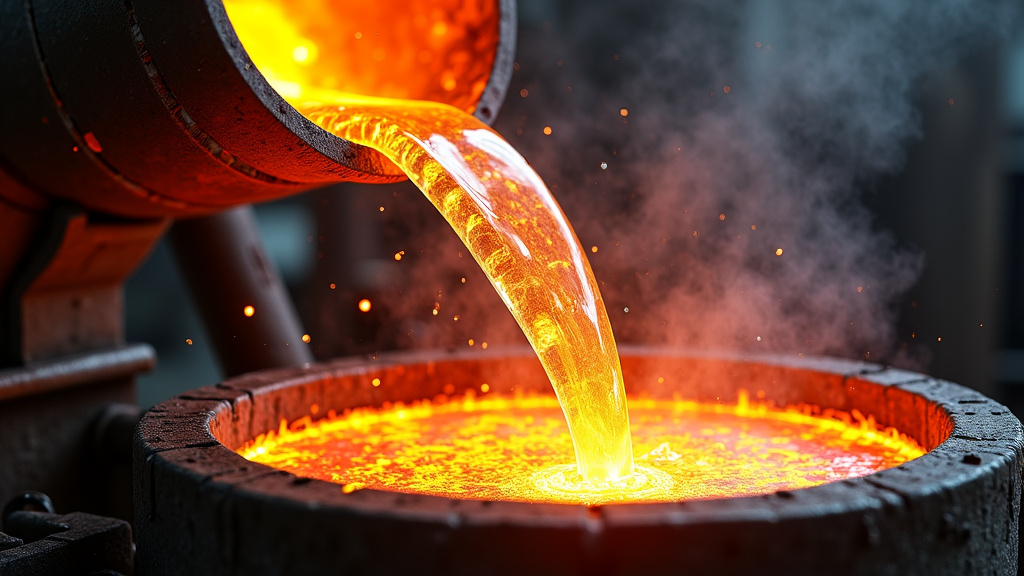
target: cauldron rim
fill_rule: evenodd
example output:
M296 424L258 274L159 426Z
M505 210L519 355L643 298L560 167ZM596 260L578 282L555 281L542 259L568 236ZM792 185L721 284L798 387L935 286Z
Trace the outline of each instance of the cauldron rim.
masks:
M669 507L675 509L672 522L680 522L679 511L726 505L710 503L733 501L742 502L741 509L750 510L753 518L763 515L750 504L771 497L789 501L795 491L803 495L829 492L834 485L874 484L878 478L892 475L896 469L911 473L930 466L929 460L939 457L962 461L966 457L980 455L969 444L987 439L1011 439L1014 433L1021 435L1020 424L1008 409L971 389L914 372L861 361L821 356L815 357L699 351L622 346L621 353L626 358L641 356L720 360L756 366L780 366L806 371L837 374L874 386L904 387L917 384L934 387L933 391L921 390L912 393L943 408L954 429L923 456L896 467L865 476L782 493L724 498L713 498L672 503L628 503L606 504L600 507L629 507L644 515ZM533 351L525 347L504 348L494 347L485 352L418 351L381 353L366 357L348 357L298 368L267 370L230 379L213 387L213 396L220 396L227 390L247 390L255 382L258 387L278 391L332 375L359 373L361 368L376 370L390 366L437 362L481 361L490 358L533 358ZM392 504L396 498L402 503L398 508L413 509L420 503L424 509L443 508L446 516L453 500L464 504L462 510L476 501L483 508L492 508L506 517L513 515L524 505L535 509L527 517L540 511L560 518L568 510L572 519L583 505L573 504L483 501L365 489L342 495L338 484L316 479L303 479L319 489L327 498L319 504L340 507ZM230 415L235 402L226 398L206 414L204 441L217 443L210 447L237 467L252 467L289 478L295 475L262 464L250 462L225 445L210 429L216 419ZM1000 412L998 422L984 422L964 419L949 402L954 394L963 395L956 401L966 403L976 411ZM989 461L963 468L964 480L983 473L985 467L999 464L995 453L984 452ZM183 399L198 399L202 391L178 396ZM162 412L165 403L154 407L153 414ZM821 494L829 501L839 494ZM777 505L769 508L775 513L781 513Z
M136 504L158 498L147 494L158 481L139 481L139 462L160 466L164 477L198 484L198 492L226 494L267 510L288 510L307 518L312 512L344 521L412 524L451 534L468 529L503 530L509 526L574 530L595 535L620 531L666 528L671 530L744 525L781 526L827 516L850 519L905 512L911 517L924 512L911 508L909 502L940 500L950 491L981 491L986 477L1019 467L1022 441L1021 423L1004 407L973 390L924 375L862 362L838 359L687 351L625 346L621 350L624 366L633 359L677 359L836 378L852 393L876 387L893 407L909 398L920 409L931 407L931 429L939 428L939 438L915 438L931 450L923 456L896 467L858 478L766 495L663 503L610 504L602 506L467 500L364 489L345 495L338 484L304 478L245 460L218 440L245 418L256 397L300 386L313 386L351 376L366 380L383 370L465 363L479 364L494 361L528 362L533 356L529 349L446 352L431 351L388 353L366 358L347 358L301 368L257 372L183 395L157 406L143 418L136 435ZM1011 481L1010 494L1019 493L1020 485ZM165 443L174 434L177 447Z

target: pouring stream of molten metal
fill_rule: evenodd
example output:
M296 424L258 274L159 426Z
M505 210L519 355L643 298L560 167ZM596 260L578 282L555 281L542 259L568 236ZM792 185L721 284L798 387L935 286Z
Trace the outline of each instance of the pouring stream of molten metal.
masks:
M625 393L618 355L607 313L592 271L579 242L554 197L524 158L493 130L469 114L450 105L433 102L362 97L348 94L303 72L303 63L325 51L287 23L292 14L275 2L232 0L224 2L238 36L265 77L293 106L324 129L340 137L377 150L402 169L440 211L475 258L535 349L553 386L572 437L579 472L585 481L598 482L617 479L633 474L633 460ZM458 16L432 12L424 16L430 34L436 36L458 35ZM459 79L449 69L436 74L441 91L453 89ZM373 32L369 29L352 33L357 40ZM467 38L466 49L473 49L476 39ZM403 3L400 9L412 9L416 3ZM272 25L272 34L260 32Z

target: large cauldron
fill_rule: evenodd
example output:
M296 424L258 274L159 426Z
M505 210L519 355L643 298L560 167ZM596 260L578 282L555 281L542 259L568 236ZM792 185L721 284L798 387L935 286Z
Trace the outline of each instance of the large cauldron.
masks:
M306 414L315 402L325 411L431 397L452 383L458 393L488 382L494 392L547 387L541 367L529 351L396 354L246 375L163 402L143 418L135 438L135 494L138 573L298 574L303 573L693 573L697 574L806 573L853 574L1009 574L1016 571L1022 447L1021 424L1005 407L967 388L914 373L844 360L695 355L665 350L627 349L621 358L628 389L661 398L676 393L703 401L736 402L738 388L765 390L767 399L783 405L802 402L847 411L856 409L912 436L930 452L898 467L856 479L767 496L657 504L583 506L459 500L367 490L344 494L338 485L299 477L245 460L231 451L257 435ZM388 382L387 388L369 385L376 376ZM660 375L673 387L656 384Z

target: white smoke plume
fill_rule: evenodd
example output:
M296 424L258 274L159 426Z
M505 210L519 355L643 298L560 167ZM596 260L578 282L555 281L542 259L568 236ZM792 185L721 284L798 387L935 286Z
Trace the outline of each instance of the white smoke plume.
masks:
M1017 20L1017 3L975 0L824 2L743 1L521 2L518 66L497 129L530 160L561 202L591 259L619 341L711 348L841 355L907 363L897 355L893 302L914 282L927 256L898 245L863 205L860 198L878 176L901 169L906 145L922 135L914 98L946 98L938 94L920 94L921 79L1005 35ZM496 344L524 341L506 310L441 218L409 188L402 188L390 247L408 252L386 302L402 347L466 346L469 338Z

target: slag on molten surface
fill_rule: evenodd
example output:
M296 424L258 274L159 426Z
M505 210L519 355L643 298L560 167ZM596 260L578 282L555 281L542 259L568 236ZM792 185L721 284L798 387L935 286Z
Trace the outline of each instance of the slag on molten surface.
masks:
M921 445L892 429L881 429L872 418L855 411L850 414L803 405L781 409L750 399L741 391L738 404L728 405L682 400L630 399L633 444L638 455L636 475L613 482L585 482L574 469L572 442L557 403L552 396L530 395L509 396L469 394L377 408L361 408L313 422L309 416L258 438L237 450L247 459L304 476L339 483L346 492L366 488L468 499L597 504L624 502L660 502L755 495L809 487L866 474L896 466L925 453Z

